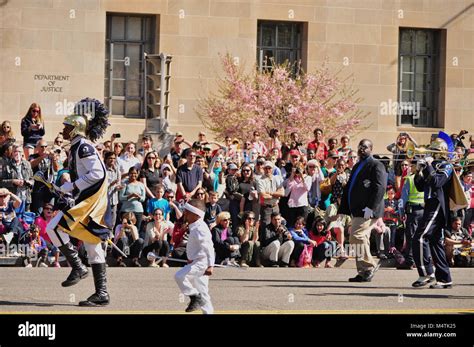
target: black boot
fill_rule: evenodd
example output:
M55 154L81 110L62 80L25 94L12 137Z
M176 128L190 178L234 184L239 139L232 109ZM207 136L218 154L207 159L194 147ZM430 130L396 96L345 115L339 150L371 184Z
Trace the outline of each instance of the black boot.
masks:
M83 264L79 257L78 251L74 247L70 242L69 242L64 245L59 247L59 249L66 258L72 268L71 272L67 278L62 284L63 287L68 287L73 285L77 283L82 279L88 277L88 272L87 268Z
M94 279L94 283L96 292L90 296L87 300L79 302L79 306L86 306L90 307L103 306L108 305L110 301L106 286L106 266L105 262L100 264L91 264Z
M194 295L190 296L190 300L191 300L188 306L185 311L186 312L192 312L198 310L204 303L204 301L202 299L200 294L196 294L198 295Z

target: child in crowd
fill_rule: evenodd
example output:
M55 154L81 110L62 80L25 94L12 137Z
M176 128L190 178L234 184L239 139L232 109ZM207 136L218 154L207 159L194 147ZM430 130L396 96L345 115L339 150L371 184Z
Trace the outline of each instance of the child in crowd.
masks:
M45 240L40 235L40 228L36 224L32 224L27 234L27 239L28 249L26 254L23 260L26 267L33 267L31 262L31 258L37 258L38 260L36 264L37 267L48 267L47 262L48 249Z
M330 268L334 267L330 263L332 256L336 252L337 243L333 239L331 233L327 231L327 226L325 220L321 217L317 217L313 223L313 227L309 234L311 240L315 241L316 245L313 250L313 254L312 258L314 267L320 267L320 263L325 259L325 268Z
M305 218L299 215L296 219L294 228L290 228L289 231L290 232L295 245L293 252L290 259L290 267L294 267L300 265L306 268L304 261L300 262L300 257L303 252L311 254L313 253L313 247L317 246L317 243L309 238L307 229L305 227Z
M218 193L214 191L209 191L208 196L208 201L206 204L206 210L204 218L204 220L209 227L211 229L215 227L216 225L216 221L217 215L218 215L222 212L222 208L217 204L218 198Z
M169 212L171 211L170 202L166 199L163 198L165 190L163 185L159 184L154 187L155 188L154 192L155 198L149 199L147 207L147 212L149 216L148 221L150 221L153 219L152 215L154 211L158 208L163 211L163 216L164 220L169 221Z
M383 238L383 242L377 242L381 247L383 246L384 250L379 250L379 259L386 259L389 255L389 250L393 247L395 247L396 232L399 221L398 201L395 197L396 193L394 187L389 185L387 186L385 204L384 215L383 219L384 223L390 230L390 232L384 232Z

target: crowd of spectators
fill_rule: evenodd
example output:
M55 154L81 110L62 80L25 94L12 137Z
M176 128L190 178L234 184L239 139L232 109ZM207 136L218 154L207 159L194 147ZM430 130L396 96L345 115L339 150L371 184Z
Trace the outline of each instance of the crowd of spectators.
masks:
M127 262L115 248L110 253L118 266L141 266L164 267L181 264L186 258L187 225L181 222L183 203L192 198L206 201L205 220L211 231L218 263L230 266L313 267L332 267L332 257L347 257L345 245L351 226L351 217L337 213L352 168L358 159L349 136L325 139L323 129L314 129L314 140L304 145L296 132L292 133L288 142L281 139L278 129L271 129L267 135L255 130L248 140L225 138L223 143L208 141L204 132L200 132L196 140L188 140L177 132L168 154L160 156L149 136L143 136L139 144L120 142L117 135L95 145L107 168L109 210L106 218L115 245L128 256ZM59 133L50 145L45 140L45 122L38 104L32 103L21 123L22 140L15 136L8 121L2 123L0 129L0 241L9 244L29 244L41 257L41 263L59 267L58 250L51 244L44 227L55 213L54 197L45 185L32 179L39 170L45 179L56 184L69 180L67 165L68 146ZM393 157L380 157L388 173L384 220L386 229L373 232L373 252L382 259L391 258L397 251L409 255L410 242L406 234L406 206L400 203L408 193L406 183L415 168L407 154L408 142L416 143L408 133L400 133L395 142L386 147ZM464 144L461 133L452 135L456 145L456 156L452 160L470 205L466 208L452 211L453 227L445 232L447 253L452 265L458 249L470 245L472 230L472 213L474 205L472 182L472 167L466 159L474 150L474 140L471 135L469 145Z

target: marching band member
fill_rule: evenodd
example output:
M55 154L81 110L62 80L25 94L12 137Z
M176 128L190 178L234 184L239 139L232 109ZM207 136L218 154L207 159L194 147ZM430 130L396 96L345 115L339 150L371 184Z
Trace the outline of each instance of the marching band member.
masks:
M72 182L65 182L59 189L62 194L71 194L74 198L74 206L63 207L47 226L47 231L54 245L58 247L73 269L67 279L61 283L63 287L71 286L88 276L88 271L81 261L77 251L70 242L70 236L83 241L93 273L95 288L95 292L87 300L79 302L79 306L101 306L110 304L106 286L106 273L105 254L101 242L109 237L109 230L104 221L104 217L107 207L107 189L106 168L92 142L103 136L108 125L107 117L108 111L98 100L86 98L75 105L74 114L66 116L63 122L64 127L63 134L64 139L71 141L71 148L68 160L68 166Z
M424 211L422 219L414 235L412 244L414 260L420 277L411 285L414 287L423 287L435 281L436 279L437 284L431 284L430 288L452 288L452 281L443 243L443 228L449 227L449 201L448 188L453 177L453 167L450 163L446 161L447 156L449 136L441 138L442 131L438 136L430 145L429 149L435 153L433 157L428 156L423 159L418 160L418 172L415 176L415 185L418 190L424 192ZM434 272L431 257L436 268Z

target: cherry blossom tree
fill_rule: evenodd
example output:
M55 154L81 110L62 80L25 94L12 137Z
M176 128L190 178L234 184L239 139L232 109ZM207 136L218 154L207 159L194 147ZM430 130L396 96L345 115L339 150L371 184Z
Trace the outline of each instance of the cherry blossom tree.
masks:
M354 133L366 115L357 109L357 103L361 101L356 96L357 91L345 81L340 81L337 74L331 74L326 64L313 73L298 73L295 78L294 66L287 64L277 65L273 64L270 70L259 71L255 68L252 73L244 73L242 67L235 65L233 57L228 54L221 57L224 76L219 79L218 91L200 100L197 111L205 126L220 137L228 136L243 139L248 138L255 130L268 134L272 128L279 129L282 139L287 140L292 132L297 132L303 140L309 141L313 139L313 129L317 127L322 128L327 136L337 136Z

